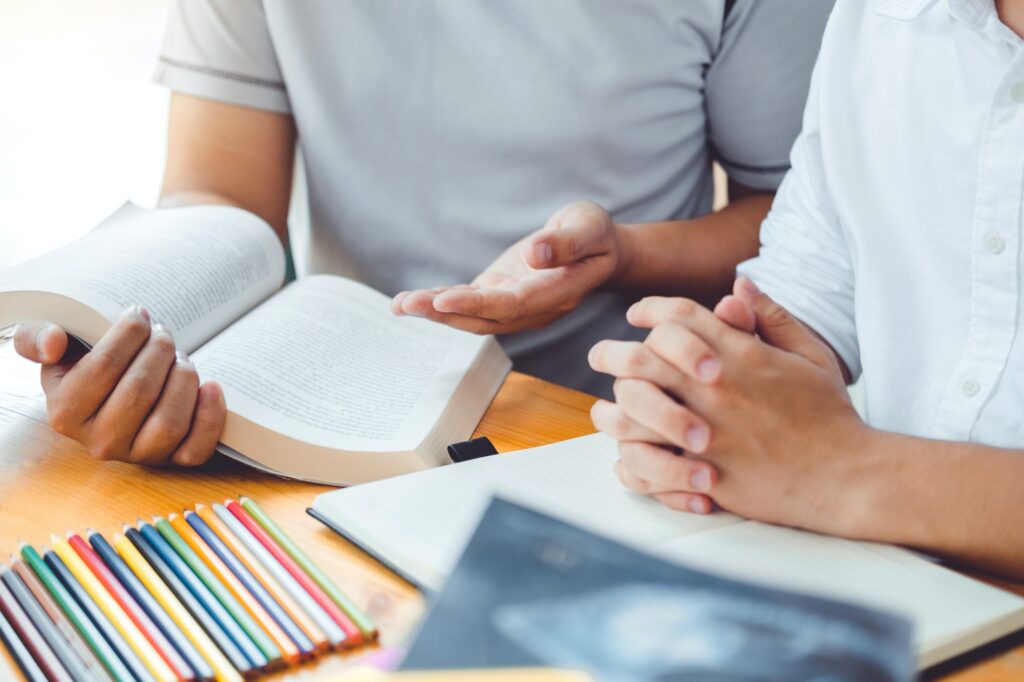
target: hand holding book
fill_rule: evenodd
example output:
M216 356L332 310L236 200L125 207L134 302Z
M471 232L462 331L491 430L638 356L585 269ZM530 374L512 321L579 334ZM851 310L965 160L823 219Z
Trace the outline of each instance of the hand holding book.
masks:
M185 354L178 353L170 333L160 324L153 325L149 311L139 306L129 307L89 351L58 325L48 322L32 322L21 325L14 336L15 348L23 357L41 364L41 384L46 395L49 422L55 430L82 443L96 459L124 461L152 466L170 463L186 466L202 464L213 454L226 417L224 394L217 383L209 381L201 385L195 367Z

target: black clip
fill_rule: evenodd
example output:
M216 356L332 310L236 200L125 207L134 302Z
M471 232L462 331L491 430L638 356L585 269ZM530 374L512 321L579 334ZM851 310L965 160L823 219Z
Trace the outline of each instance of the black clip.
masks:
M488 456L498 454L496 449L487 437L480 437L466 441L450 444L447 448L449 456L454 463L463 462Z

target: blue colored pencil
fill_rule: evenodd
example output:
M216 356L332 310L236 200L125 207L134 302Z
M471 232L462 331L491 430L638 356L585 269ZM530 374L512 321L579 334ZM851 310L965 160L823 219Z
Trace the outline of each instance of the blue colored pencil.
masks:
M155 571L230 662L232 666L244 674L254 669L252 665L228 634L196 598L154 548L136 528L124 526L124 534Z
M185 510L184 517L202 539L224 563L296 645L302 656L310 656L315 650L315 645L288 615L280 605L213 531L199 515L192 511Z
M214 673L208 662L200 655L193 645L170 618L110 544L99 533L91 532L86 535L89 543L118 580L146 613L171 644L176 649L199 680L208 680L213 679Z
M249 663L240 670L265 667L269 661L245 632L179 555L174 550L153 525L139 521L139 530L145 539L202 606L218 624L242 653Z
M335 647L346 641L346 635L335 622L306 591L224 505L215 503L212 507L215 514L303 609L326 634L331 646Z
M77 580L67 566L53 550L46 550L43 555L44 562L48 565L74 599L101 633L106 641L116 652L118 656L135 678L149 682L153 680L152 675L109 620Z

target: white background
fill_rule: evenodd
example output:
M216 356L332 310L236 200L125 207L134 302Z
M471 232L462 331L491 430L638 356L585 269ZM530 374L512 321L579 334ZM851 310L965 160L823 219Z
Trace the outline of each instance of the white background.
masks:
M77 238L128 199L149 207L155 202L161 180L165 144L168 92L151 82L168 0L0 0L0 270Z

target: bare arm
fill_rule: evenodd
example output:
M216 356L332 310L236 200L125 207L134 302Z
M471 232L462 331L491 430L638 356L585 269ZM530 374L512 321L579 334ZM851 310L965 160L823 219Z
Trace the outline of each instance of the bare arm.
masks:
M1024 579L1024 451L1003 449L970 443L938 441L886 432L869 431L860 445L858 455L862 462L857 480L850 488L856 491L843 513L849 520L851 534L869 539L912 546L1008 576Z
M609 288L633 291L643 294L682 295L712 305L729 292L735 278L736 264L758 254L760 226L770 208L774 193L756 191L731 181L729 185L730 203L720 210L692 220L620 225L623 236L623 255L619 269L609 282Z
M287 218L291 192L296 136L293 120L289 115L251 109L174 93L171 99L166 169L159 207L199 204L224 204L240 207L258 215L269 223L284 241L287 235Z

